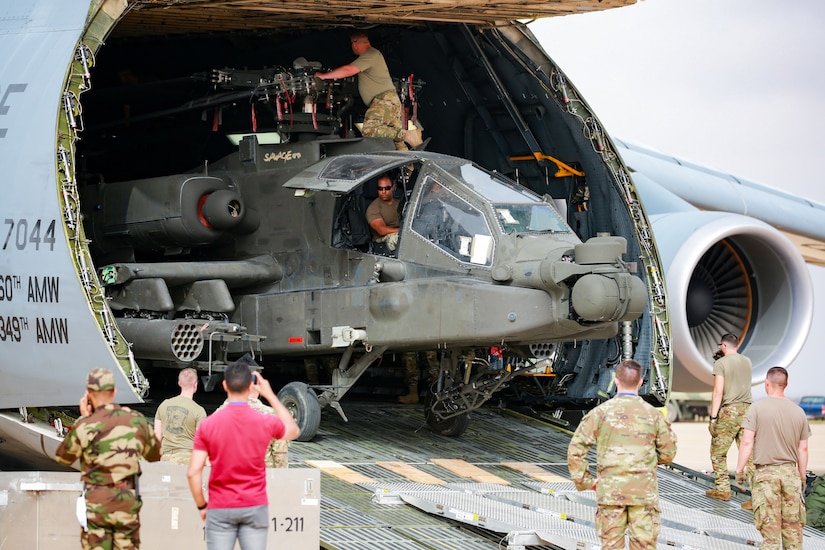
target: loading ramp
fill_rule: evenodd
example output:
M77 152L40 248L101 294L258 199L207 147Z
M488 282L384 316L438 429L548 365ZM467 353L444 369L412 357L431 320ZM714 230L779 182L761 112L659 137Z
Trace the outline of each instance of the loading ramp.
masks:
M345 404L350 422L344 423L331 414L323 419L316 441L290 446L290 467L317 465L322 472L321 547L330 550L431 548L436 549L526 549L598 547L600 543L594 528L595 492L577 492L568 478L566 455L570 434L533 419L491 407L475 411L469 428L459 439L435 435L424 426L422 406L362 403ZM659 548L734 550L758 547L762 538L754 527L752 512L739 506L749 495L736 493L729 503L708 498L704 491L712 486L710 477L683 467L658 468L662 525ZM825 550L825 533L805 527L804 549Z

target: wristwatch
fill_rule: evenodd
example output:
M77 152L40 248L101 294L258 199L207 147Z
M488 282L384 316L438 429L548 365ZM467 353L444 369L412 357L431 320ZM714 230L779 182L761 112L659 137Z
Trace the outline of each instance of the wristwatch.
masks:
M197 506L198 511L199 510L203 510L207 508L208 502L205 501L203 505L201 506Z
M718 416L711 416L709 417L711 421L716 421L718 418Z

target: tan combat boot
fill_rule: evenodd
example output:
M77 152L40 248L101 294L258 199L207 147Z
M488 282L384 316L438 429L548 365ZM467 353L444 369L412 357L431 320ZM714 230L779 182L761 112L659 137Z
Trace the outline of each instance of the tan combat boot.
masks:
M419 403L418 388L418 384L410 384L409 387L409 393L406 395L398 397L398 401L403 404L415 404Z
M731 497L730 491L725 492L715 489L710 489L706 491L706 495L711 498L725 501L729 501Z

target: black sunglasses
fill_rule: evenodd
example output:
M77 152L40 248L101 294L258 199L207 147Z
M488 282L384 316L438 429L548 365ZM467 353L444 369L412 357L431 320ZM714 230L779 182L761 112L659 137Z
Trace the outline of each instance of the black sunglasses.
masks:
M391 190L392 188L392 186L379 186L376 188L380 191Z

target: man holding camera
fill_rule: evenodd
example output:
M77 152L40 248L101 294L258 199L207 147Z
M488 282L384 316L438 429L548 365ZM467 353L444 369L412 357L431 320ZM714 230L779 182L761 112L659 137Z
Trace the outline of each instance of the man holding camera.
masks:
M273 438L289 441L300 435L300 430L291 414L278 399L267 380L260 375L251 373L249 363L239 360L229 365L224 372L223 386L228 398L227 406L204 419L196 430L191 459L187 474L191 491L198 509L205 522L207 549L212 550L231 550L239 540L242 550L265 549L269 521L266 477L265 454ZM248 402L250 391L256 391L269 402L276 415L265 415L251 408ZM203 471L208 458L211 465L208 486L209 502L205 498L203 488Z

